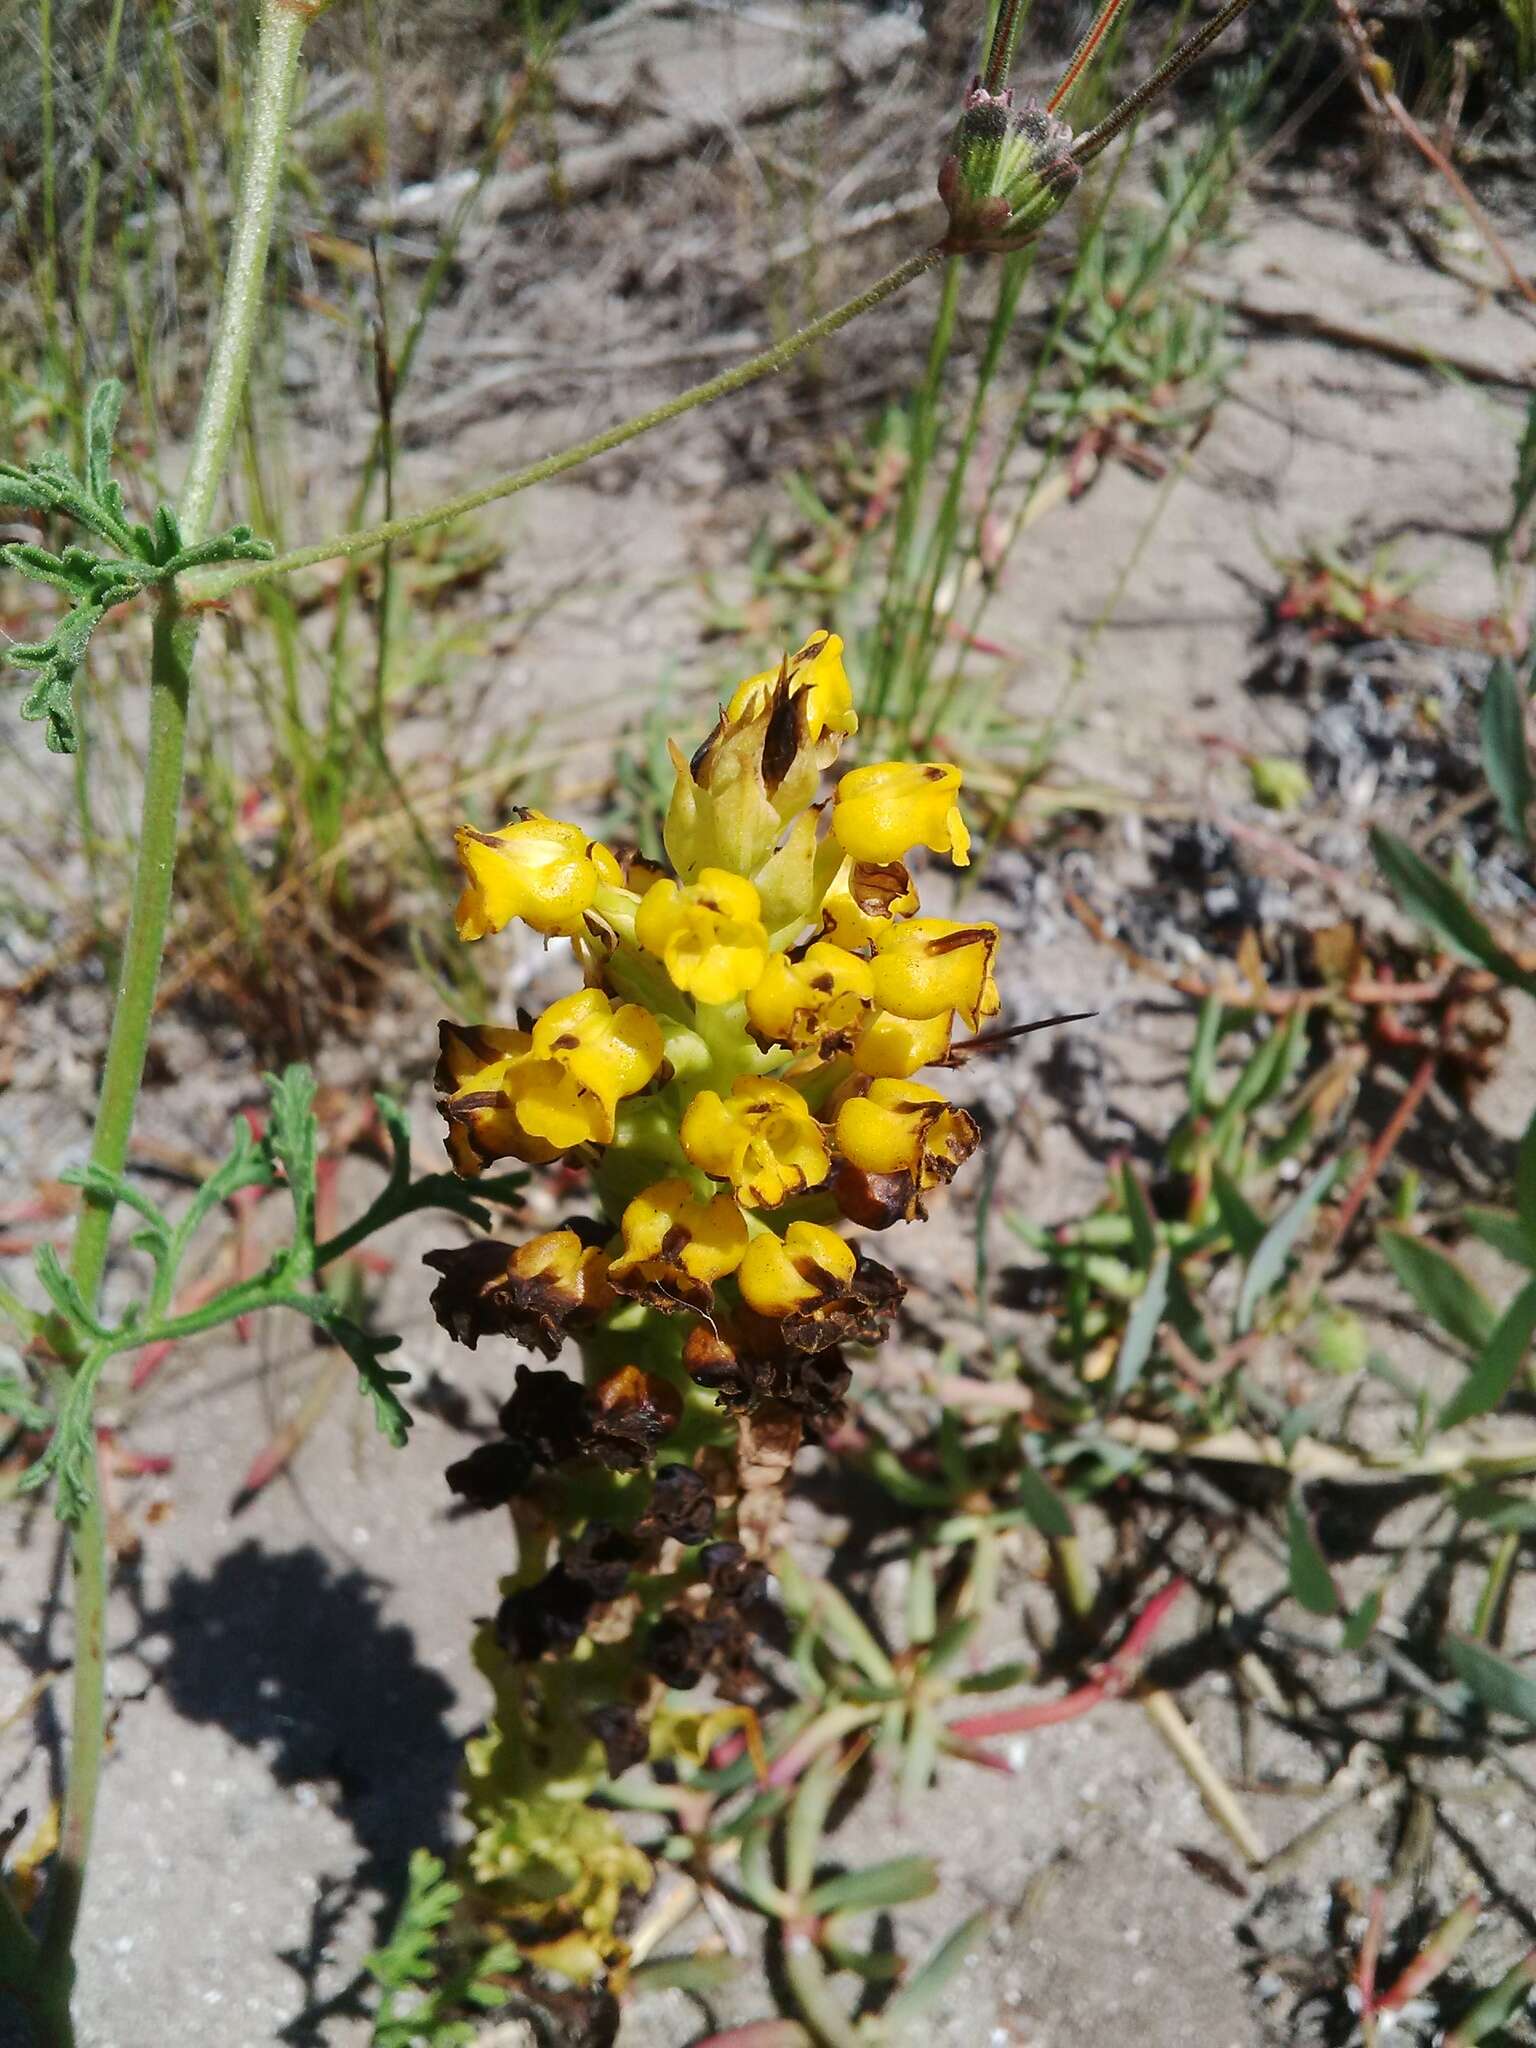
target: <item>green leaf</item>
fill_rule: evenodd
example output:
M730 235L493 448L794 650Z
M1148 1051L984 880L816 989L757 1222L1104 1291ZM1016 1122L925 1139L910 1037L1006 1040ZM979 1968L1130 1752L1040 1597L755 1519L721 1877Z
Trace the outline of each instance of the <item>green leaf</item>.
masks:
M1301 1488L1294 1486L1287 1502L1287 1530L1290 1592L1300 1605L1312 1613L1325 1616L1337 1613L1340 1605L1339 1595L1306 1511Z
M931 1895L938 1887L938 1874L930 1858L913 1855L892 1859L859 1871L838 1875L813 1888L805 1899L808 1910L821 1915L837 1911L875 1911L899 1906Z
M1291 1204L1267 1230L1255 1250L1245 1272L1236 1308L1236 1328L1239 1335L1248 1333L1261 1302L1280 1284L1291 1256L1317 1208L1331 1188L1342 1163L1336 1158L1317 1170Z
M79 1522L94 1495L95 1426L94 1406L97 1383L109 1353L104 1346L88 1356L71 1374L46 1448L40 1458L23 1474L19 1484L21 1491L37 1491L52 1477L56 1484L55 1513L60 1521L72 1526Z
M124 388L118 380L109 377L98 384L92 393L86 409L85 422L85 487L99 503L107 504L113 489L111 471L116 432L124 397Z
M1137 1383L1149 1360L1168 1299L1170 1271L1170 1254L1163 1249L1157 1255L1147 1276L1146 1284L1129 1311L1115 1366L1111 1387L1112 1396L1118 1401Z
M1211 1099L1211 1088L1224 1020L1224 1006L1219 998L1211 996L1201 1006L1188 1072L1187 1089L1192 1114L1197 1117L1205 1113Z
M1017 1477L1020 1504L1038 1531L1047 1538L1064 1539L1073 1536L1074 1527L1070 1511L1060 1495L1034 1466L1024 1462L1020 1467Z
M1503 950L1487 927L1450 882L1403 841L1378 826L1370 834L1374 855L1387 883L1405 910L1425 926L1448 953L1464 962L1486 968L1508 984L1536 994L1536 977L1526 972Z
M1492 1330L1461 1387L1442 1408L1436 1419L1436 1428L1443 1430L1496 1410L1531 1356L1536 1329L1536 1280L1532 1281L1513 1299Z
M1379 1588L1368 1593L1358 1606L1346 1619L1342 1633L1343 1648L1352 1652L1362 1649L1374 1631L1380 1618L1384 1596Z
M1479 1482L1456 1492L1453 1501L1456 1514L1463 1520L1478 1520L1495 1533L1536 1531L1536 1497L1507 1494L1493 1482Z
M1133 1166L1127 1163L1122 1174L1125 1207L1132 1227L1132 1238L1137 1264L1144 1271L1149 1271L1156 1257L1159 1245L1156 1221L1145 1191Z
M1517 1158L1515 1185L1517 1212L1528 1239L1532 1257L1536 1260L1536 1116L1533 1116L1522 1138Z
M106 1328L89 1310L77 1284L64 1268L57 1252L52 1245L45 1245L36 1253L35 1266L40 1281L58 1313L75 1329L104 1340L108 1335Z
M1512 1263L1536 1270L1536 1243L1515 1211L1469 1205L1461 1211L1461 1219L1468 1231Z
M1424 1314L1466 1348L1479 1350L1487 1343L1498 1316L1493 1305L1454 1259L1426 1240L1394 1227L1381 1227L1377 1240L1396 1276Z
M64 1171L59 1177L65 1184L78 1186L96 1202L110 1207L120 1204L131 1209L144 1220L147 1228L135 1241L157 1259L164 1256L172 1236L171 1225L159 1207L125 1175L108 1171L95 1162L88 1162L84 1167Z
M268 1158L281 1168L294 1207L296 1241L312 1246L318 1142L318 1127L312 1110L316 1084L311 1070L303 1064L292 1064L279 1075L265 1075L271 1107L264 1145Z
M1529 402L1524 430L1517 455L1516 470L1509 521L1494 541L1491 551L1495 566L1501 571L1507 566L1511 547L1536 502L1536 397Z
M1500 659L1490 671L1481 707L1480 726L1484 769L1508 832L1523 844L1531 845L1532 807L1536 800L1536 776L1533 772L1526 729L1527 695L1509 662Z
M36 1401L28 1384L15 1374L0 1375L0 1414L28 1431L38 1431L47 1428L52 1420L50 1412Z
M946 1937L884 2009L884 2030L890 2035L918 2021L936 2005L985 1934L989 1914L984 1910L969 1917Z
M1444 1640L1445 1657L1454 1673L1481 1704L1493 1711L1502 1712L1536 1727L1536 1672L1522 1667L1469 1637L1449 1633Z
M1218 1162L1213 1168L1212 1190L1223 1225L1241 1259L1251 1259L1263 1239L1265 1227L1261 1218L1249 1203L1226 1168Z

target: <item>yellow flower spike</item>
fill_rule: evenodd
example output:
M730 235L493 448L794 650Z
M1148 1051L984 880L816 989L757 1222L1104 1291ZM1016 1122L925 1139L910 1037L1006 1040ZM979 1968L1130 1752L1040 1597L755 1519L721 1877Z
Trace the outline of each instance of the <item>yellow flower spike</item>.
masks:
M751 989L768 961L768 936L760 915L760 899L753 883L723 869L706 867L693 884L682 886L667 878L653 884L643 899L636 917L636 938L641 947L661 959L674 985L702 1002L723 1005Z
M735 723L761 714L771 703L776 685L783 679L790 700L802 699L805 737L814 743L830 732L839 739L857 733L858 721L843 660L844 643L839 635L822 632L815 635L779 668L767 670L742 682L730 698L725 717Z
M545 935L572 937L580 933L599 886L619 887L623 875L614 855L575 824L555 820L532 808L519 811L514 821L496 833L483 833L465 824L455 833L455 847L467 880L454 914L458 937L469 942L500 931L516 918Z
M855 860L883 863L901 860L910 848L920 845L950 856L956 865L968 866L970 838L955 798L963 780L960 768L945 764L888 762L854 769L839 780L833 811L832 829L840 845Z
M844 1293L853 1279L858 1264L853 1248L830 1227L799 1220L790 1224L783 1239L768 1231L754 1237L736 1274L743 1301L758 1314L778 1319Z
M748 1229L737 1203L725 1192L703 1200L683 1178L668 1178L650 1185L628 1203L621 1219L623 1251L609 1266L607 1279L616 1292L664 1307L708 1308L713 1285L738 1268L748 1246Z
M949 1051L953 1017L947 1010L931 1018L918 1020L904 1018L884 1009L870 1013L853 1047L853 1066L858 1073L872 1077L904 1079L923 1068L941 1062Z
M551 1005L535 1023L526 1055L509 1063L500 1084L525 1132L562 1152L582 1142L611 1143L617 1103L648 1085L662 1062L663 1034L649 1012L634 1003L614 1007L601 990L583 989Z
M684 1113L678 1136L689 1161L714 1178L729 1180L739 1201L747 1207L773 1207L825 1181L832 1163L826 1140L803 1098L783 1081L738 1079L727 1099L708 1089L695 1096Z
M980 1134L974 1119L930 1087L907 1080L877 1078L863 1095L849 1097L839 1108L835 1124L836 1143L844 1159L865 1175L909 1175L919 1193L948 1182L977 1146Z
M999 936L997 927L989 922L970 925L934 918L918 918L890 925L877 936L873 969L875 1003L898 1016L913 1020L930 1019L951 1011L959 1013L974 1031L982 1018L996 1013L1001 1003L990 971Z
M817 1049L825 1053L849 1041L869 1010L873 992L873 978L869 963L842 947L821 939L813 943L798 960L781 953L772 955L760 979L747 994L747 1014L753 1032L761 1041L785 1045L797 1050Z
M823 935L849 949L875 944L883 930L895 919L908 917L919 909L919 898L905 866L899 861L883 864L845 860L823 897L821 911Z

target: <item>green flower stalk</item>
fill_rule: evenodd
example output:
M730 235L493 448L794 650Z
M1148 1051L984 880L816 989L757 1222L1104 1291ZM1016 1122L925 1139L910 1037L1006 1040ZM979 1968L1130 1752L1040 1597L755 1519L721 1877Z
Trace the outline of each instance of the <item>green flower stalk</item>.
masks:
M479 942L518 920L571 946L585 985L514 1026L444 1024L438 1082L452 1165L470 1179L501 1158L587 1169L589 1211L515 1246L487 1238L431 1254L436 1315L459 1342L504 1337L551 1360L574 1338L584 1377L521 1366L499 1417L503 1434L450 1469L449 1484L472 1506L511 1506L520 1559L477 1651L497 1698L489 1730L468 1753L470 1909L544 1963L581 1978L622 1963L619 1908L648 1865L588 1797L608 1779L740 1728L762 1686L756 1654L781 1489L801 1440L836 1425L853 1382L846 1347L880 1342L903 1295L898 1278L844 1233L917 1220L978 1144L974 1120L917 1076L961 1057L954 1040L997 1013L995 925L923 916L906 859L922 847L965 865L970 851L953 765L888 762L852 769L826 797L823 780L857 723L838 638L821 632L776 669L744 680L692 758L677 750L664 871L600 845L576 825L524 810L497 833L461 829L460 936ZM690 1716L678 1700L708 1680L719 1706Z

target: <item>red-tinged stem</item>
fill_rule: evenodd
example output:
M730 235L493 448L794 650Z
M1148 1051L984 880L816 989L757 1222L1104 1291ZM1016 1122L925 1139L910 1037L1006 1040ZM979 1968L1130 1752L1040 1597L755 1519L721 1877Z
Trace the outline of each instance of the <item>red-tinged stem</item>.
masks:
M1132 1622L1118 1651L1098 1669L1088 1683L1057 1701L1032 1703L992 1714L968 1717L949 1724L946 1733L963 1740L984 1739L1022 1732L1072 1719L1092 1710L1104 1700L1122 1696L1135 1681L1150 1645L1189 1582L1177 1577L1148 1600Z
M1124 4L1124 0L1108 0L1076 48L1065 72L1047 103L1047 111L1053 113L1061 106L1077 84Z
M1072 159L1079 165L1087 165L1153 101L1171 86L1246 9L1251 0L1231 0L1215 18L1177 50L1147 81L1122 101L1102 122L1073 142Z
M1030 1704L990 1714L963 1718L947 1725L947 1734L967 1741L989 1739L1023 1732L1077 1718L1114 1695L1105 1684L1096 1680L1057 1700Z
M1355 1973L1355 1985L1360 2001L1361 2018L1373 2017L1376 2011L1376 1973L1384 1930L1386 1900L1384 1891L1378 1887L1372 1890L1367 1925L1357 1961Z
M1376 2013L1399 2011L1424 1991L1450 1965L1473 1931L1482 1906L1481 1895L1474 1893L1467 1896L1447 1918L1420 1952L1408 1965L1393 1985L1376 2003Z
M1433 1080L1438 1063L1437 1054L1431 1053L1424 1056L1393 1112L1374 1142L1366 1161L1340 1208L1334 1223L1333 1242L1339 1245L1343 1242L1363 1203L1410 1122L1416 1114Z

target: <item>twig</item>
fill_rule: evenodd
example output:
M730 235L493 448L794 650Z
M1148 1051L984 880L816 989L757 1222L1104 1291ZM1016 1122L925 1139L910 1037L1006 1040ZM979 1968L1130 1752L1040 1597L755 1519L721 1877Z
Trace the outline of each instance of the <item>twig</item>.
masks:
M1194 1782L1209 1813L1224 1830L1252 1869L1265 1863L1266 1848L1233 1793L1208 1756L1195 1731L1167 1692L1153 1687L1141 1693L1140 1700L1150 1720Z

